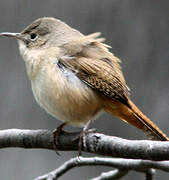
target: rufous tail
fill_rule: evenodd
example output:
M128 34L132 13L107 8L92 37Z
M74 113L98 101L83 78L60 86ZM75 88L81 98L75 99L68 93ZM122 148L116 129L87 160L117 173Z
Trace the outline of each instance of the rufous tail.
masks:
M106 103L105 107L105 111L109 113L118 117L124 121L138 128L143 131L148 138L152 140L168 141L169 139L154 123L139 110L133 102L129 99L128 98L128 103L130 107L128 107L122 103L118 101L113 101L111 100Z

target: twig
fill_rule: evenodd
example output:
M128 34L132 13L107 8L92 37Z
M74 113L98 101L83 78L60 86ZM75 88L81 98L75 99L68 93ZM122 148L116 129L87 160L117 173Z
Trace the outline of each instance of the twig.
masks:
M91 180L116 180L121 178L125 176L128 172L128 171L117 169L107 172L105 172L101 173L101 175L97 177L90 179Z
M81 157L77 157L69 160L62 165L58 168L57 169L35 179L36 180L48 180L46 179L50 178L50 180L55 180L59 177L64 174L71 169L75 167L86 166L97 166L99 165L112 167L120 170L118 171L114 171L114 177L116 173L117 178L119 174L119 178L121 173L123 176L122 172L127 175L127 171L132 170L133 170L146 173L146 180L152 180L152 177L154 173L155 172L151 170L151 171L148 169L153 168L169 172L169 161L157 162L158 161L142 160L124 159L118 158L112 159L114 158L107 158L95 157L89 158Z

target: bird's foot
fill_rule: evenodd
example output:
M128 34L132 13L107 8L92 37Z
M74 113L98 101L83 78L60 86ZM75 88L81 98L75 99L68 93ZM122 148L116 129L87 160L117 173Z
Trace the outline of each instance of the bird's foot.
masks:
M81 156L82 152L82 148L83 146L85 150L86 148L86 136L87 134L96 132L96 129L88 129L89 126L91 122L90 122L86 123L86 124L83 129L78 136L76 136L73 140L73 141L77 141L78 139L78 157Z
M59 135L63 132L63 128L66 124L67 123L62 123L61 125L57 127L58 128L54 130L53 133L53 144L55 151L57 155L60 155L57 148L57 144L60 142L58 142L59 138Z
M87 148L86 145L86 138L87 134L96 132L96 129L87 129L89 130L85 129L86 130L83 129L80 134L79 136L78 149L78 156L81 156L82 152L82 148L83 146L85 150Z

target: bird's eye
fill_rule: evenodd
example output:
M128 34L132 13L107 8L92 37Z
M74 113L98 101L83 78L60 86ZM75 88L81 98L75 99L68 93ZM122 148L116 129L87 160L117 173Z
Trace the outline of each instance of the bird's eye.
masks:
M31 35L30 33L30 38L33 42L34 41L37 39L38 35L36 33L32 33Z

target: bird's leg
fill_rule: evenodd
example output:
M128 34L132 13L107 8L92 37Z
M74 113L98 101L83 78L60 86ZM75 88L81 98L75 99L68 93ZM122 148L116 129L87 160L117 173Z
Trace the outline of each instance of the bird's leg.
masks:
M68 123L64 122L66 123L63 123L57 127L58 128L53 131L53 136L54 140L53 141L54 147L56 151L57 154L60 155L57 151L58 138L60 134L63 130L62 131L63 127Z
M80 133L80 134L76 139L78 138L79 139L78 146L78 156L81 156L81 154L82 147L83 145L86 150L86 139L85 138L88 133L92 133L96 131L96 129L89 129L89 127L92 121L92 119L90 119L84 126L81 132Z

